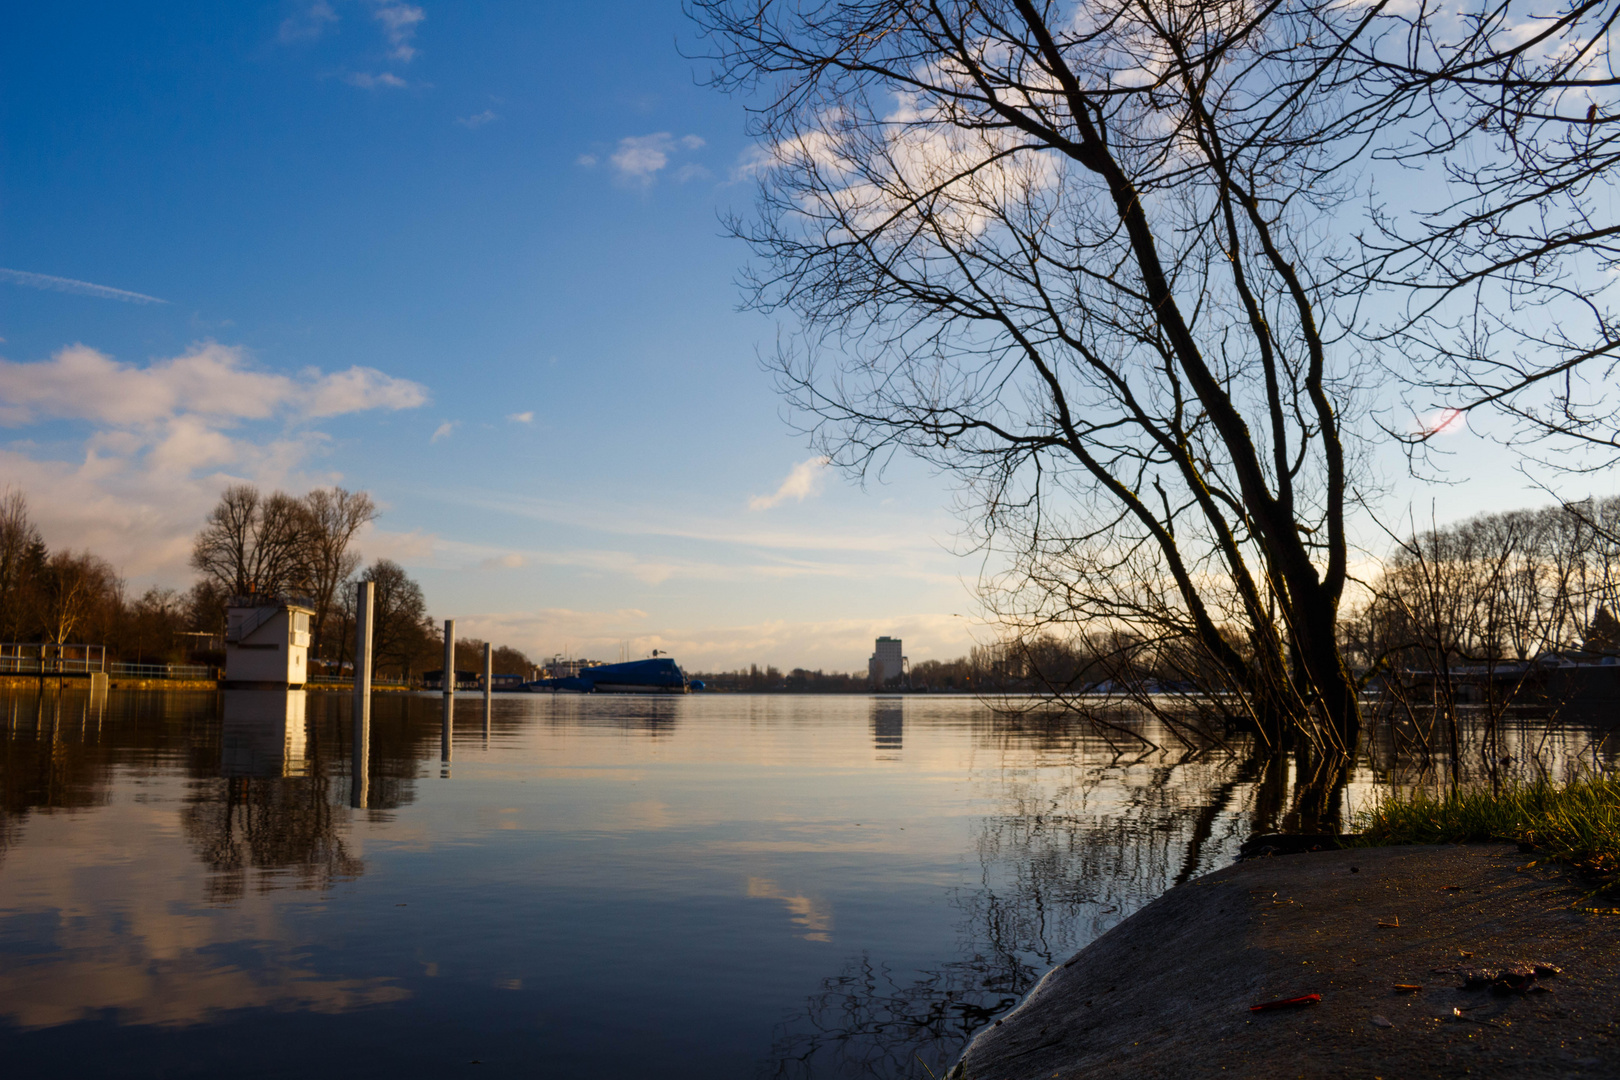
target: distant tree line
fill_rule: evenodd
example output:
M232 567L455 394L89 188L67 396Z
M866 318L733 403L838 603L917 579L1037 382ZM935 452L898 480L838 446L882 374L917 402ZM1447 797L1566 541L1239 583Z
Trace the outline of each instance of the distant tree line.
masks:
M24 493L10 488L0 498L0 641L57 644L91 642L107 645L111 654L134 661L161 662L182 659L187 641L185 633L198 627L212 609L209 596L154 587L134 600L127 596L123 580L107 561L87 551L51 550L31 517Z
M1579 652L1612 653L1620 648L1620 629L1614 614L1620 610L1620 496L1533 509L1481 515L1451 526L1434 528L1403 540L1379 577L1371 585L1371 598L1347 622L1348 648L1362 666L1418 667L1523 660L1545 654Z
M428 610L422 589L396 561L378 558L365 568L354 540L379 514L369 494L336 487L316 489L299 497L240 484L226 488L193 541L190 565L200 576L186 592L155 586L132 600L112 564L89 552L51 551L30 516L25 494L10 488L0 498L0 640L23 642L105 644L110 659L147 663L221 663L226 610L233 597L296 599L312 608L312 671L336 674L352 671L356 581L374 582L373 620L374 676L408 681L442 665L443 635ZM493 652L496 672L526 674L534 665L521 651L503 645ZM457 642L457 668L481 671L483 641L464 639Z
M890 680L882 689L959 692L1028 691L1040 689L1039 677L1026 660L1014 658L1012 651L1004 646L975 647L969 655L945 661L927 660L913 665L908 676ZM868 672L845 673L793 668L785 674L774 666L752 666L732 671L691 674L691 679L704 681L706 689L723 692L864 693L874 689ZM1069 657L1069 647L1051 638L1040 643L1040 654L1053 669L1052 656Z
M1412 680L1448 680L1464 669L1500 667L1538 658L1587 661L1620 655L1620 500L1619 496L1486 515L1405 536L1375 575L1361 583L1361 598L1344 613L1341 646L1361 684L1387 688ZM1034 693L1061 698L1106 690L1117 696L1161 699L1182 691L1192 697L1223 686L1203 650L1189 648L1179 635L1158 636L1099 620L1066 632L1061 622L1029 623L998 644L976 648L967 657L913 664L905 685L911 689ZM867 674L755 667L695 675L717 691L826 693L865 692L872 688Z

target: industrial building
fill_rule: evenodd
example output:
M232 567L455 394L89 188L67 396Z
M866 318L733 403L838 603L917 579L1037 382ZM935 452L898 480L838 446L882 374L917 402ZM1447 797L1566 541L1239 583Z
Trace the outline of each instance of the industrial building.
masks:
M876 638L874 652L869 661L869 678L875 689L903 685L909 673L908 659L903 654L902 639L886 636Z

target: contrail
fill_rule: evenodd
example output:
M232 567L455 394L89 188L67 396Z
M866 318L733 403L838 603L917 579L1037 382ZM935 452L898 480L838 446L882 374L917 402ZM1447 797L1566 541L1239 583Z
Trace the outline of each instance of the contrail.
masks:
M0 279L28 287L97 297L141 304L155 303L168 304L166 300L147 295L86 282L49 275L4 268L0 268Z

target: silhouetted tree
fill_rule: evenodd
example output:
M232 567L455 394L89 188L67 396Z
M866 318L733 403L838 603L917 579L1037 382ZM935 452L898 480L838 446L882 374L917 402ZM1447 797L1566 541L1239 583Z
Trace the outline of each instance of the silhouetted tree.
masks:
M378 510L366 492L350 492L340 487L312 490L302 499L306 512L303 559L311 603L315 610L312 655L325 657L328 637L336 628L329 625L336 614L335 605L339 590L348 584L361 563L360 553L352 548L356 533L376 518Z
M987 541L1005 549L1014 565L990 593L997 614L1019 629L1065 636L1094 623L1128 626L1201 652L1235 705L1277 746L1297 734L1328 752L1353 748L1359 723L1352 678L1336 645L1338 607L1346 579L1346 364L1331 355L1339 312L1311 228L1339 202L1311 140L1335 92L1278 41L1307 42L1317 23L1353 24L1356 8L1305 0L1246 16L1235 6L1002 2L763 4L741 0L698 0L688 5L715 45L718 86L766 92L757 116L759 215L733 226L765 264L747 280L752 307L793 312L803 329L802 347L783 348L774 364L784 392L833 463L861 472L904 450L962 478Z
M373 635L374 671L385 668L398 672L408 680L426 662L431 663L436 640L420 586L410 578L402 566L390 560L378 559L362 573L361 580L374 583L373 610ZM345 599L352 621L353 590L346 590Z
M54 644L63 644L79 640L82 631L98 620L100 633L88 635L102 641L111 615L120 604L121 583L111 565L96 555L63 551L52 555L47 562L41 586L39 617L44 640Z
M279 596L308 587L307 542L310 526L306 507L298 500L280 491L265 497L252 485L240 484L227 488L194 542L190 565L232 595Z
M985 583L988 606L1022 638L1120 630L1132 653L1182 670L1253 720L1274 746L1299 735L1323 750L1349 751L1359 726L1354 678L1339 647L1351 465L1364 427L1353 421L1359 344L1414 383L1568 432L1593 434L1605 413L1556 380L1615 355L1620 324L1597 299L1616 250L1609 171L1620 121L1609 58L1613 4L1445 7L1288 0L1258 8L1212 0L1167 5L996 0L772 2L768 0L690 0L724 89L758 92L758 216L732 223L763 264L746 279L752 307L795 315L803 334L774 361L781 386L815 443L838 465L861 473L907 451L960 478L985 543L1011 564ZM1413 186L1409 169L1426 163L1448 182ZM1617 402L1600 376L1583 388ZM1367 303L1371 289L1393 293L1390 304Z
M42 537L30 517L24 492L8 487L0 500L0 635L9 641L32 636L36 629L35 607L37 600L36 591L45 566L46 550Z

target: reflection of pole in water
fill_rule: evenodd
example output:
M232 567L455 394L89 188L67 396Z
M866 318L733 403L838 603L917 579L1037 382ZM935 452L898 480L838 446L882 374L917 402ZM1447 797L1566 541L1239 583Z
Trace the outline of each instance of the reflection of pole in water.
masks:
M354 678L352 759L351 768L351 805L356 808L366 808L369 791L369 736L371 695L374 582L364 581L357 584L356 611L356 640Z
M441 732L441 762L450 763L452 756L454 701L454 695L446 694L443 698L443 714Z

